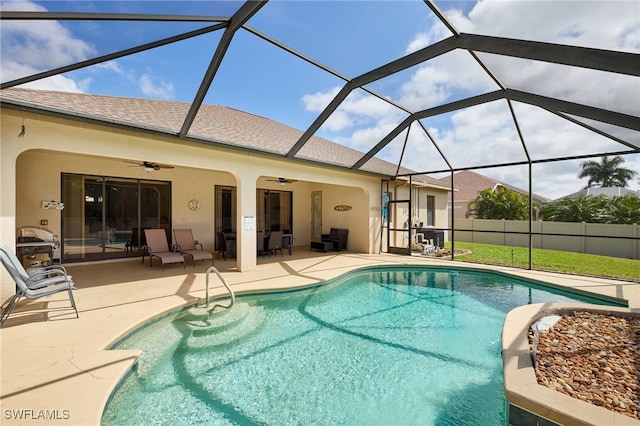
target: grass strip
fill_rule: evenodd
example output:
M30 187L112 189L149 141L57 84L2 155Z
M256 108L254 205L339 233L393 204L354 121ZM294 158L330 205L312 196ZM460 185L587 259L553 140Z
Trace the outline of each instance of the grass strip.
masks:
M550 271L640 282L640 261L637 260L553 250L539 249L534 248L532 252L532 269ZM529 268L529 258L528 249L524 247L514 247L462 242L456 242L455 248L470 250L470 254L456 256L456 260L465 262L509 266L520 268ZM450 242L446 246L450 249Z

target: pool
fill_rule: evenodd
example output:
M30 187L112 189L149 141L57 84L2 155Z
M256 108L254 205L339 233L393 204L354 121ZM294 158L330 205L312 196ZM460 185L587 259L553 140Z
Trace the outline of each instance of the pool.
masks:
M209 314L203 307L192 307L167 315L123 339L113 349L143 349L143 353L135 368L112 395L101 420L104 425L169 424L371 425L397 424L448 425L505 425L507 413L503 389L501 351L501 329L507 312L520 305L544 302L581 301L604 304L601 300L554 290L496 273L417 267L387 267L364 269L311 289L239 297L234 308Z

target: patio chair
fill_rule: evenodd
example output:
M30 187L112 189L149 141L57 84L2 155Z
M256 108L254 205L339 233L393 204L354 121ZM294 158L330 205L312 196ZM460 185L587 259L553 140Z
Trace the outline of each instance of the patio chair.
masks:
M333 245L333 250L338 251L347 250L347 244L348 230L346 229L331 228L329 234L321 234L321 242L331 242Z
M265 236L264 231L256 231L257 256L258 256L262 255L263 259L265 255Z
M193 239L192 229L174 229L173 231L175 240L176 248L181 254L191 256L194 268L195 266L195 260L210 260L212 267L214 263L212 253L203 250L202 244Z
M164 263L182 263L184 269L185 265L184 257L179 253L171 251L167 241L167 237L164 229L145 229L144 231L147 243L147 250L150 260L150 265L152 268L152 260L154 256L161 260L162 269L164 272ZM143 252L142 260L143 264L145 255Z
M268 250L269 256L273 251L274 255L277 251L280 251L282 257L283 235L283 231L271 231L269 238L268 246Z
M129 253L133 254L134 248L139 256L140 250L144 248L146 244L145 237L144 233L141 233L139 238L139 228L133 227L130 239L126 242L125 247L125 253L129 254Z
M226 254L227 250L226 245L226 240L223 232L217 232L216 235L217 245L216 243L217 249L217 258L219 259L220 254L224 255L223 256L223 260L226 260Z
M217 246L217 257L218 259L221 253L223 256L223 260L226 260L226 256L229 255L232 257L236 257L236 234L232 232L216 232Z
M16 285L16 292L12 297L7 300L5 308L0 314L0 325L1 327L17 305L21 298L35 299L67 291L69 296L69 300L76 314L77 319L79 316L77 307L71 290L76 290L70 277L60 269L48 269L33 273L30 276L14 254L4 247L0 252L0 260Z
M72 276L67 274L66 268L61 265L38 266L38 267L25 269L19 259L8 246L0 246L0 252L4 253L7 259L20 274L28 283L30 287L37 287L37 282L42 279L57 276L63 276L72 281Z

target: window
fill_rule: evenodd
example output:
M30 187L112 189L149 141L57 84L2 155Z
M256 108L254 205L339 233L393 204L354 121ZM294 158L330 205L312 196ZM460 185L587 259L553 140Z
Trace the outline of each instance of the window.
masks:
M429 226L435 226L435 196L429 195L427 195L427 221L426 225Z
M235 187L223 186L216 185L215 188L215 232L236 232L237 191Z

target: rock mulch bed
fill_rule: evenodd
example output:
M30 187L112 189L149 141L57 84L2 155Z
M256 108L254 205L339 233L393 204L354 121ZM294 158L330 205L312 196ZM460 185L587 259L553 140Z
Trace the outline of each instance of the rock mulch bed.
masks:
M431 256L438 257L444 257L446 258L451 256L451 249L445 248L447 249L441 249L436 251L431 254ZM470 254L472 253L471 250L465 249L455 249L454 257Z
M571 315L564 315L548 331L540 332L538 342L535 368L538 383L579 399L640 420L640 318L611 316L587 312L575 312Z

